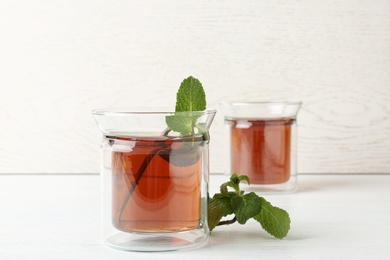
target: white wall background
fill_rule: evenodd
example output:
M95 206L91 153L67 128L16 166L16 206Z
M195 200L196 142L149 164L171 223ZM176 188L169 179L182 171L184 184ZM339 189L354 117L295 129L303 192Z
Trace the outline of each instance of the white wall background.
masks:
M206 90L209 106L217 108L221 100L242 100L299 99L304 102L298 118L299 130L298 173L390 173L390 0L333 0L321 1L299 0L272 1L260 0L201 0L197 1L181 0L65 0L2 0L0 7L0 173L97 173L99 169L99 155L100 135L91 115L91 109L107 107L159 106L174 105L175 95L181 80L190 75L200 78ZM220 172L224 169L222 145L223 120L220 112L212 128L211 159L211 172Z

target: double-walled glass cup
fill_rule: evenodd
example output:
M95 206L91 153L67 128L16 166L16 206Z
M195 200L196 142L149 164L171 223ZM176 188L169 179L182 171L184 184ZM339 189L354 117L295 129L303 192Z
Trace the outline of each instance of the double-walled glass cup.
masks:
M229 173L236 173L240 175L247 175L251 181L251 185L244 185L243 189L264 193L275 193L292 192L297 189L297 128L296 117L302 102L297 101L295 102L224 102L220 103L221 108L225 119L225 127L228 128L228 141L230 148L230 154Z
M138 109L134 110L93 110L94 117L103 135L101 150L101 171L102 189L103 231L104 241L108 246L118 249L134 251L167 251L199 247L207 241L209 234L209 230L207 222L207 201L209 170L208 143L209 145L208 131L216 112L215 110L176 113L166 109ZM190 122L190 133L184 136L167 128L166 118L175 116L179 121L184 118L186 122Z

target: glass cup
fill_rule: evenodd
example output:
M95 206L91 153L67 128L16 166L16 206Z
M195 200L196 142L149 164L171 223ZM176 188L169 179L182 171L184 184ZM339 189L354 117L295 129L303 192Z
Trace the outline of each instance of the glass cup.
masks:
M198 247L204 244L209 236L209 230L207 222L207 200L209 175L208 136L208 131L216 112L215 110L209 110L197 112L184 112L176 113L166 109L136 110L93 110L94 117L103 135L101 147L101 172L102 188L103 234L106 245L117 249L135 251L168 251ZM180 117L193 117L193 125L202 127L193 129L192 134L183 137L167 128L166 118L174 115Z
M229 131L228 141L230 148L230 163L229 173L236 173L240 175L247 175L251 181L250 185L243 185L243 190L265 193L275 193L294 192L297 188L297 125L296 118L301 104L298 100L291 102L221 102L220 106L224 115L225 126Z

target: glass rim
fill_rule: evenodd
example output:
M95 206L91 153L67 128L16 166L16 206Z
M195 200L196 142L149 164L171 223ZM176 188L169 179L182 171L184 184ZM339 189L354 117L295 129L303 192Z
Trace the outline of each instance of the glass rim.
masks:
M132 108L118 108L100 109L96 109L91 112L95 116L110 116L143 115L149 115L158 114L162 115L169 114L183 114L183 115L191 113L191 114L206 115L214 114L218 111L217 110L212 108L200 111L190 111L176 112L172 109L164 107L136 107Z
M228 105L233 106L231 105L239 106L258 105L302 105L302 101L298 100L290 100L292 101L286 100L276 100L274 101L224 101L220 102L220 105Z

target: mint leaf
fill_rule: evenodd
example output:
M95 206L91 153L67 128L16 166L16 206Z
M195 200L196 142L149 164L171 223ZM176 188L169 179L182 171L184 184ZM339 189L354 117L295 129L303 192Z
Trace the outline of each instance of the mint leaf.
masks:
M257 215L261 212L262 206L262 202L259 196L257 195L253 192L241 196L231 197L231 205L234 213L235 213L237 220L237 222L241 224L245 224L249 219Z
M238 176L238 178L239 182L240 182L244 180L246 181L248 185L250 185L250 181L249 177L245 175L240 175L242 176Z
M171 130L179 133L183 136L187 136L192 135L194 130L192 129L194 128L193 123L193 119L191 116L185 115L178 115L177 114L170 116L166 116L166 121L167 125Z
M176 101L176 105L175 112L201 111L206 110L206 101L205 92L202 85L199 80L191 76L182 81L181 85L177 93Z
M259 214L254 217L255 220L259 222L264 230L275 237L279 239L284 238L287 234L290 228L290 219L288 213L284 210L273 206L267 201L264 198L260 197L262 202L262 208Z
M192 165L198 162L202 154L202 147L198 145L189 146L188 142L182 142L181 146L178 148L162 149L158 151L158 155L166 161L171 164L175 166L179 166L182 167Z
M202 133L203 135L203 139L204 141L208 141L210 138L209 134L207 130L207 126L206 123L198 123L194 126L198 129L198 133Z
M231 196L235 196L237 194L233 193L229 193L227 196L220 194L216 194L212 197L214 198L209 199L208 208L208 223L210 230L213 230L218 224L222 217L232 214L233 212L231 205Z
M197 133L208 133L205 129L205 125L197 124L197 120L200 116L196 113L192 114L191 112L198 111L202 111L206 109L206 101L205 92L202 85L199 80L191 76L182 81L182 82L176 96L176 103L175 112L188 112L184 114L176 113L171 116L166 116L166 122L168 126L171 130L179 133L183 136L187 136L195 134L194 128L198 129ZM209 139L207 135L204 135L205 139Z

